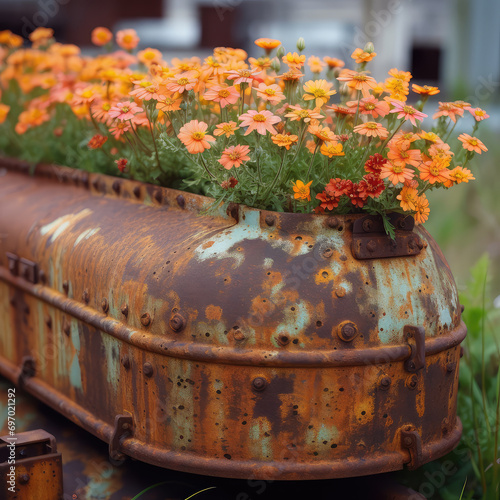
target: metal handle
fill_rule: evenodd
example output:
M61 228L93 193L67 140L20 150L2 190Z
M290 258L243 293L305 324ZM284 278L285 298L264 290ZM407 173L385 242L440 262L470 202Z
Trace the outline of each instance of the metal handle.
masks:
M425 329L420 326L414 326L406 325L404 328L404 335L406 340L410 346L411 352L409 358L404 362L405 370L412 373L419 371L425 366Z

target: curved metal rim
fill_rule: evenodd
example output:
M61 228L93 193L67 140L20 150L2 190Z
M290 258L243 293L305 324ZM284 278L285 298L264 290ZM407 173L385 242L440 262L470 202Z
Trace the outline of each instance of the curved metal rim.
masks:
M356 459L345 458L329 461L319 461L315 463L298 463L291 461L273 462L245 461L222 458L201 457L189 452L176 452L166 449L160 449L131 437L121 440L120 451L131 457L153 465L180 471L220 477L247 479L296 480L330 479L368 475L399 470L408 462L408 453L403 449L399 452L386 453L360 461ZM95 417L89 412L35 377L26 380L22 388L39 399L78 425L109 444L113 434L113 426ZM456 425L446 438L427 443L422 448L422 458L421 465L444 455L453 449L459 442L462 432L461 420L457 417ZM0 363L0 373L8 377L15 383L21 370L7 361L8 370L2 359Z
M407 344L360 349L313 351L295 351L297 352L259 349L243 349L230 346L213 346L180 341L176 339L160 338L147 332L135 330L126 326L122 323L76 301L54 290L42 285L34 285L21 278L12 276L7 269L0 267L0 279L42 300L81 321L120 340L140 349L165 356L196 361L257 366L331 367L340 366L359 366L389 363L406 359L411 355L411 347ZM462 320L460 325L446 334L425 339L425 355L432 355L460 344L466 336L467 329Z

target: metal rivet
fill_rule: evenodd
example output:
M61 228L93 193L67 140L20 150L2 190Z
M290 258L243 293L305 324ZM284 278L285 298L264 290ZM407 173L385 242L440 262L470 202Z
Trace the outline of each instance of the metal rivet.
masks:
M184 208L185 206L185 199L183 195L178 195L176 198L177 203L180 208Z
M157 202L161 204L163 199L163 194L161 190L159 189L157 190L156 190L154 194L154 198Z
M28 474L23 474L19 476L19 483L22 484L27 484L29 482L30 478Z
M281 333L280 335L279 333L277 340L280 345L284 346L290 343L290 336L285 333Z
M98 178L96 178L92 181L92 185L95 190L98 190L99 186L99 182Z
M152 376L154 372L153 366L149 362L145 362L143 366L143 374L147 377L152 377Z
M338 288L337 288L335 292L337 296L337 297L341 298L345 296L346 292L344 288L340 287Z
M126 317L128 316L128 312L129 312L128 306L127 304L123 304L121 307L121 313Z
M141 191L140 186L135 186L133 189L133 193L136 198L139 198L141 195Z
M358 334L358 330L356 325L353 323L348 321L340 324L338 327L337 333L341 340L348 342L352 341Z
M456 363L452 362L448 362L446 368L447 372L450 373L454 371L456 366Z
M82 299L87 305L89 302L89 293L88 289L84 289L83 293L82 294Z
M380 383L380 389L384 390L388 390L392 382L392 380L389 376L385 376L381 378Z
M420 238L417 238L416 241L416 243L419 249L422 250L424 248L424 244Z
M371 240L367 243L366 248L369 252L374 252L376 248L376 244L375 241Z
M252 382L252 386L255 391L259 391L259 392L264 390L267 384L267 382L265 378L261 377L256 377Z
M401 217L397 222L397 225L399 229L405 229L407 224L405 218Z
M101 302L101 307L104 313L107 313L109 309L109 304L107 299L105 298L103 298Z
M274 226L276 220L275 216L269 214L265 216L265 222L269 227Z
M116 180L115 180L112 185L112 187L113 191L117 194L120 194L121 186L121 185L120 181Z
M416 375L414 374L407 377L406 382L406 387L411 390L413 390L417 387L418 381L418 379Z
M235 331L233 336L235 340L240 341L244 340L246 337L244 333L239 329Z
M449 429L449 422L448 418L444 418L441 425L442 432L443 434L447 434Z
M130 360L128 356L123 356L121 360L121 363L123 367L127 370L130 368Z
M63 289L66 295L67 293L68 295L69 289L69 282L66 280L64 280L62 284Z
M171 318L169 323L171 328L175 331L179 331L183 329L185 325L185 321L183 317L179 314L175 313Z
M403 441L405 446L409 447L410 446L412 445L412 439L408 436L406 437L405 437Z
M328 258L332 256L333 254L333 250L331 248L327 248L323 250L322 254L324 258Z
M371 219L367 219L363 221L362 226L363 230L366 232L370 232L372 228L373 224L373 222Z
M150 314L146 312L147 313L142 314L140 320L143 326L147 326L151 323L151 319Z
M338 227L339 226L339 222L338 218L334 216L331 216L327 218L326 223L327 226L334 229Z

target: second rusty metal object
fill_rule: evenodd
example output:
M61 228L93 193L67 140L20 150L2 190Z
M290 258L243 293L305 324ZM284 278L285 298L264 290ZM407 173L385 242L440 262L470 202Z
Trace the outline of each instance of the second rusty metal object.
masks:
M122 179L119 193L111 188L116 179L92 173L87 177L90 190L72 181L74 170L41 165L31 177L14 161L0 162L7 170L0 184L0 233L13 236L1 241L0 271L0 373L112 446L111 455L125 455L159 466L203 474L242 478L313 479L359 476L418 466L450 451L458 441L462 427L456 413L460 343L465 336L455 283L441 251L423 227L413 228L412 219L393 218L398 243L388 242L379 220L357 215L336 215L337 222L322 214L275 213L234 205L207 213L214 200ZM21 257L45 271L46 283L34 283L18 272ZM35 373L28 377L22 360L30 353L38 360ZM116 424L115 415L132 417L133 432ZM42 356L46 345L53 347L52 356ZM89 304L81 301L85 289L89 292ZM62 171L70 182L62 183Z

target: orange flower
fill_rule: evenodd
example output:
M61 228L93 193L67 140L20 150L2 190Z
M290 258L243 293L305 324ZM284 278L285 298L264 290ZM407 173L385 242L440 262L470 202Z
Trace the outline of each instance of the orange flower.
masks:
M400 200L400 205L404 211L416 211L416 204L418 196L418 192L417 189L404 185L397 197L398 200Z
M250 158L248 155L250 151L249 146L245 145L237 145L235 146L231 146L227 148L223 151L222 156L218 161L222 166L228 170L233 167L238 168L244 161L248 161Z
M136 113L144 111L143 108L136 106L134 102L125 101L118 103L110 109L108 115L110 118L114 118L121 121L126 121L130 120L134 117Z
M112 40L113 36L110 30L104 27L97 27L92 30L91 35L91 40L94 45L99 46L104 46Z
M389 113L399 113L397 117L399 119L409 120L412 124L412 125L416 126L416 120L422 121L427 115L417 110L413 107L408 105L404 102L394 99L390 99L390 103L395 107Z
M290 51L289 53L282 57L282 61L286 64L291 68L297 69L302 67L304 64L306 60L306 56L302 54L303 55L300 55L295 52L292 54Z
M256 69L261 70L261 71L270 67L271 65L271 61L269 57L261 57L257 59L251 57L247 60L250 64L252 69Z
M395 99L399 101L407 101L407 96L409 92L409 84L403 80L396 78L387 78L384 85L384 90L390 94L390 99Z
M8 105L0 103L0 124L2 124L6 119L9 112L10 108Z
M298 141L298 136L294 135L286 134L277 134L270 137L273 142L273 143L280 147L284 147L288 150L289 150L291 145L292 145Z
M420 86L416 84L412 84L412 88L413 92L414 92L421 95L431 96L440 93L440 91L438 87L430 86L426 85L422 86Z
M121 159L115 160L115 163L117 164L117 168L121 171L119 172L123 172L125 171L128 160L124 158L119 158Z
M29 36L29 38L35 48L45 44L47 42L53 37L54 32L51 28L37 27Z
M449 174L450 179L456 184L460 184L460 183L464 182L468 183L469 180L473 180L475 179L469 169L460 166L456 166Z
M255 45L266 50L266 51L270 51L278 47L281 43L279 40L267 38L260 38L254 41Z
M313 181L312 180L305 184L300 180L298 180L293 184L294 198L294 199L305 200L311 201L310 191L310 187Z
M287 110L292 110L291 112L286 114L285 117L290 119L291 121L302 120L306 123L310 122L312 118L318 120L325 117L316 111L318 110L302 109L300 106L290 105Z
M360 48L356 48L352 54L351 53L351 58L354 59L357 64L365 63L371 61L377 54L374 52L367 52Z
M447 168L449 164L449 159L445 159L437 157L429 161L424 162L423 164L419 166L420 175L420 179L429 182L430 184L439 183L445 183L449 179L449 175L450 171Z
M315 124L311 124L308 128L308 132L315 136L322 142L332 142L337 140L337 136L327 127L323 127L320 125Z
M463 116L464 111L462 108L451 102L439 102L438 111L434 114L432 118L435 119L441 117L448 117L454 122L456 122L456 116Z
M176 99L172 97L164 96L160 96L157 103L156 108L163 112L167 112L176 111L180 109L180 105L183 99Z
M339 104L334 104L330 106L326 106L327 109L331 109L332 110L338 115L347 115L352 114L353 116L356 112L357 105L357 101L355 101L356 103L356 108L352 108L345 105Z
M203 96L206 100L213 101L219 103L222 108L224 108L230 104L234 104L239 100L240 94L234 86L220 85L214 85L208 89Z
M194 89L198 79L194 78L196 72L190 71L188 72L184 72L179 74L175 77L168 78L166 85L165 84L166 89L173 93L177 92L177 93L181 94L188 91Z
M344 67L345 66L345 62L340 59L326 56L323 59L326 64L328 65L329 69L340 68Z
M297 81L305 75L301 73L301 72L294 69L289 70L291 71L286 72L281 75L277 76L276 78L282 79L284 81Z
M136 31L132 29L127 29L125 30L121 30L117 32L116 37L116 41L120 48L127 50L133 50L138 44L140 39L137 35Z
M103 144L107 141L108 137L98 134L97 134L92 137L88 143L88 147L91 149L97 149L101 148Z
M399 147L391 141L389 146L390 148L387 154L388 159L392 161L396 165L404 166L409 165L416 167L422 162L421 155L421 151L418 149L411 149Z
M146 101L153 99L159 101L166 97L163 95L159 94L159 84L151 82L147 80L141 81L138 80L134 81L135 89L128 93L136 98Z
M438 135L432 132L427 132L423 131L419 134L418 134L421 138L425 140L434 144L441 143L443 142L439 137Z
M192 120L181 128L177 136L186 147L189 153L194 154L201 153L206 149L210 149L210 145L209 142L214 142L216 138L206 133L208 126L205 122L198 122L198 120Z
M324 142L321 146L320 150L321 154L322 154L331 158L335 156L345 156L345 152L343 152L343 145L340 143L334 141L332 142Z
M417 197L415 211L416 209L415 220L416 224L424 223L427 219L430 212L429 206L429 202L424 193L421 196Z
M469 108L465 108L470 112L477 122L481 121L490 117L489 116L484 110L480 108L476 108L468 107Z
M376 80L362 72L357 72L349 69L345 69L341 71L339 78L337 76L337 80L346 82L349 88L362 92L363 97L369 97L369 91L377 86Z
M322 70L327 66L325 62L321 61L320 57L314 56L310 56L307 61L307 63L312 73L321 73Z
M388 130L379 123L371 121L359 125L354 127L353 131L359 134L368 136L369 137L378 137L384 139L388 137Z
M411 143L419 139L419 135L415 134L412 132L404 132L400 130L391 140L389 144L389 147L395 146L401 149L410 149Z
M412 179L414 175L411 169L405 167L401 165L394 165L391 161L387 161L380 169L379 177L382 179L387 178L393 185L397 185L399 183L403 183L407 180Z
M372 94L368 97L362 98L359 102L359 112L362 114L371 114L373 118L384 117L389 113L390 109L389 104L384 101L378 101ZM345 104L351 108L358 109L358 101L350 101Z
M235 85L243 83L250 84L257 78L255 77L263 71L258 68L253 69L249 70L250 69L242 68L244 69L232 70L227 72L227 80L233 80L233 84Z
M321 79L320 80L310 81L306 82L303 86L305 93L303 97L304 100L307 101L315 99L316 108L319 108L328 102L330 96L335 94L337 90L331 90L332 84L327 82L326 80Z
M232 135L234 135L235 131L239 129L241 127L238 127L236 122L232 121L228 121L230 122L224 122L217 125L216 124L216 128L213 132L215 136L219 136L225 134L226 138L228 138Z
M473 151L479 154L482 154L482 151L488 151L485 145L478 139L467 134L463 133L459 135L458 140L462 142L463 148L469 151Z
M147 48L142 50L137 53L137 57L140 62L147 66L154 64L161 64L162 60L162 55L160 51L156 49L152 48Z
M392 69L388 71L388 74L394 78L398 79L407 83L411 80L412 76L410 72L405 71L401 71L396 68L392 68Z
M269 102L274 105L285 99L285 97L280 88L278 84L273 84L268 86L264 83L260 83L257 91L257 95L264 100Z
M244 127L248 126L248 128L244 135L250 134L253 130L262 135L266 135L266 131L268 131L272 134L276 134L277 132L273 126L273 124L280 122L281 118L272 114L270 111L266 110L259 112L255 110L249 110L247 113L240 115L238 119L242 121L241 126Z
M115 139L119 139L120 137L121 136L125 134L125 132L129 131L131 127L130 126L127 122L118 122L116 125L109 130Z

